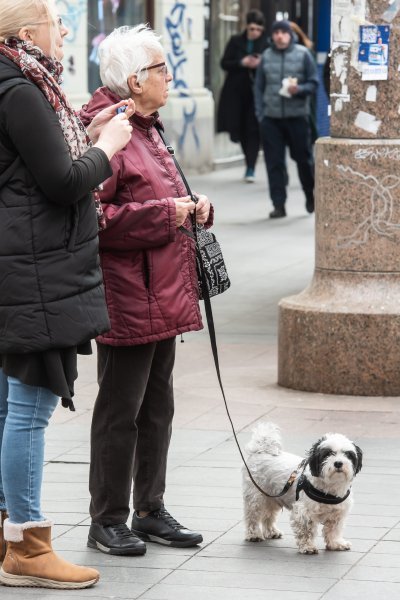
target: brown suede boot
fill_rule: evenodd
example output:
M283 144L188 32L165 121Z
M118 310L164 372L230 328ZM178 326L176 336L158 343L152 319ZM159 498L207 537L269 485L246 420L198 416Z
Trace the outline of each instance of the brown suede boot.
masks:
M1 510L0 513L0 565L3 561L6 553L6 542L4 538L3 531L3 524L5 520L8 516L6 512L7 511Z
M29 522L22 524L13 524L6 518L3 527L4 538L7 542L7 552L0 573L0 583L7 586L24 587L39 587L59 589L77 589L89 587L97 582L100 574L94 569L78 566L66 561L53 552L51 544L51 521L35 522Z

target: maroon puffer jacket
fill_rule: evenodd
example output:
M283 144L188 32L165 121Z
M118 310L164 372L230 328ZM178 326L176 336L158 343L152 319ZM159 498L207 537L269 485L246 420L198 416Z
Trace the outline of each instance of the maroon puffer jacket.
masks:
M145 117L137 113L132 118L133 131L130 143L111 160L113 176L104 182L104 190L100 193L108 227L99 234L101 263L103 274L108 308L112 329L96 339L101 343L118 346L138 345L172 337L180 333L202 329L202 322L199 307L194 245L192 240L177 230L175 204L172 198L186 196L187 192L173 161L154 126L159 115ZM119 101L118 97L104 87L96 91L90 102L81 111L81 119L87 125L99 110ZM189 221L184 226L191 228Z

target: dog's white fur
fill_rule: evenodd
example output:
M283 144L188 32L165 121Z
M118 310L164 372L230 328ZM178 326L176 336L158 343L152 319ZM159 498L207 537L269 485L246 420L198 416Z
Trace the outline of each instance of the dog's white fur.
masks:
M322 524L325 543L328 550L350 550L351 544L343 538L342 533L345 518L353 502L352 493L340 504L326 504L317 502L311 499L301 490L298 502L295 498L298 475L292 487L281 498L269 498L259 492L251 481L245 468L243 468L243 491L246 532L246 541L257 541L283 537L276 525L277 516L283 507L291 511L290 520L300 554L317 554L316 538L318 524ZM309 463L305 471L307 478L314 487L325 493L340 497L344 497L351 486L352 480L362 467L362 454L361 449L343 435L336 433L328 433L315 443L308 454ZM297 468L301 461L301 457L282 451L280 432L278 426L272 423L261 423L253 431L253 436L247 447L249 455L247 462L253 477L259 486L268 493L273 495L281 492L291 473Z

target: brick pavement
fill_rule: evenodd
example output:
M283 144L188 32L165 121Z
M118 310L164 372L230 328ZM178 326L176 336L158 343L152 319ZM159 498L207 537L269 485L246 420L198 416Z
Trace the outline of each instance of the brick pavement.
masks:
M241 183L242 169L237 168L191 178L194 190L207 192L216 207L216 228L230 272L233 288L213 302L223 377L232 416L244 445L255 422L270 419L281 426L287 449L302 454L323 432L337 430L354 439L365 451L364 467L354 484L355 505L344 531L353 544L353 551L340 553L325 552L320 537L318 556L300 556L296 551L286 512L280 516L285 538L258 544L244 543L240 483L240 464L218 388L206 332L184 335L185 343L177 346L175 427L171 446L166 505L183 524L203 532L205 543L197 549L172 549L149 544L146 556L137 558L107 556L85 547L89 523L87 487L91 409L96 392L94 357L81 357L75 414L59 408L48 433L44 491L44 511L56 521L54 547L70 560L100 568L102 581L92 589L73 592L0 588L0 599L36 597L61 600L65 598L169 600L265 600L375 600L380 596L390 600L400 599L400 490L397 482L400 469L399 399L334 396L306 393L280 388L276 384L276 341L277 303L280 298L300 291L310 282L313 266L313 218L306 215L296 175L290 163L290 195L287 219L269 222L265 178L261 162L254 186Z

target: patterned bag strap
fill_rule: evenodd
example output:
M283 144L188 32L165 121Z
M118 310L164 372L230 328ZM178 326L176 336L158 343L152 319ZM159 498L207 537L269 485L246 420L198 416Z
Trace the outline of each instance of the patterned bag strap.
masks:
M167 150L171 156L179 173L188 193L192 200L196 205L197 201L197 198L192 192L188 182L178 161L175 155L175 151L172 145L168 143L165 137L164 133L162 129L159 125L154 125ZM196 248L197 246L197 231L195 217L195 213L191 215L192 225L193 231L192 232L182 226L178 228L183 234L187 236L196 241Z

